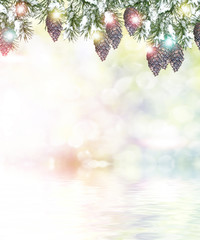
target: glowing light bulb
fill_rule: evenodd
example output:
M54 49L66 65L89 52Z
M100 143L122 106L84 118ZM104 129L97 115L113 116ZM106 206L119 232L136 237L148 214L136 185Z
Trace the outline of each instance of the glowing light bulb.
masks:
M100 32L95 32L94 34L93 32L92 38L95 40L100 40L101 39L101 35Z
M54 19L60 19L61 17L61 12L57 11L59 10L54 10L56 11L53 11L52 16Z
M174 46L175 42L175 40L173 38L169 37L167 38L166 38L165 42L165 46L170 48Z
M16 10L18 14L22 14L23 13L25 8L24 7L23 5L18 5Z
M140 20L138 16L134 16L132 19L132 23L137 24L141 21Z
M18 17L22 17L26 15L28 11L28 7L27 7L26 3L22 2L18 2L15 7L16 14Z
M181 15L190 17L192 14L191 10L191 6L187 4L183 4L183 6L182 4L179 11Z
M106 24L110 24L114 22L114 18L113 13L109 12L106 12L105 15L105 20L104 20Z
M154 50L152 46L148 46L147 49L147 53L152 53Z
M165 43L167 46L172 46L173 44L173 43L172 39L167 39Z
M16 37L16 35L15 31L11 29L8 29L3 32L3 37L6 42L11 42L9 43L13 42Z

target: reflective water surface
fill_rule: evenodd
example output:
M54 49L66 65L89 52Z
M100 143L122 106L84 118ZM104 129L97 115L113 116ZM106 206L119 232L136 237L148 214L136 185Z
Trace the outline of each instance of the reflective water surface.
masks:
M49 240L118 240L180 240L200 240L200 186L199 179L185 179L180 176L172 178L161 177L142 179L135 181L129 180L111 172L100 172L72 178L62 177L44 177L28 172L18 171L11 169L2 169L0 177L0 190L1 194L0 203L0 239L5 240L17 239L24 240L42 239Z

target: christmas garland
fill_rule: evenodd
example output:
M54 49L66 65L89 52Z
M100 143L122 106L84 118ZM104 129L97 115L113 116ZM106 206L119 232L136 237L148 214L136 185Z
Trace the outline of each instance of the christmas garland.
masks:
M96 51L102 61L104 62L112 46L115 50L119 45L122 38L122 26L125 26L129 35L138 40L144 39L149 47L147 49L147 57L148 65L156 77L162 69L166 69L169 62L174 71L178 71L184 59L183 49L191 47L194 39L200 50L200 0L151 0L149 1L139 0L47 0L0 0L0 51L4 57L9 51L15 48L17 41L24 39L26 42L33 34L33 30L32 23L35 18L39 23L46 22L46 28L53 41L57 41L60 36L61 32L63 32L64 39L71 41L76 39L81 36L93 38Z

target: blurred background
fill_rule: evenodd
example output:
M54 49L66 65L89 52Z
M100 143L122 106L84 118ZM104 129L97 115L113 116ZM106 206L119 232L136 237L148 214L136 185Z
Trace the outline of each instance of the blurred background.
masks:
M1 200L0 237L5 240L18 239L48 239L93 240L176 239L199 239L200 235L198 228L200 205L200 187L198 182L200 166L200 70L199 65L200 53L195 44L185 52L185 60L178 73L174 73L169 65L156 79L148 68L146 58L146 44L142 42L138 43L125 33L119 48L111 51L106 61L102 63L95 52L92 40L79 39L76 43L70 43L61 39L54 44L43 26L35 26L35 36L27 43L20 43L19 49L0 59L0 179Z
M70 43L61 39L54 44L44 28L36 25L35 37L29 43L21 43L18 50L9 54L9 56L0 58L1 85L0 104L0 153L1 161L13 165L44 170L66 171L68 167L73 169L82 168L105 168L109 167L119 169L127 165L126 174L137 176L142 173L135 170L144 165L150 167L151 171L143 174L150 174L156 166L164 174L187 171L190 167L193 175L199 170L199 151L200 143L199 139L200 99L199 63L200 53L194 43L193 49L185 51L185 60L179 72L175 74L169 65L167 71L162 71L159 77L155 78L148 68L146 58L146 45L142 42L138 43L128 36L125 31L120 47L115 51L111 51L106 62L102 63L95 52L92 40L86 41L81 39L74 43Z

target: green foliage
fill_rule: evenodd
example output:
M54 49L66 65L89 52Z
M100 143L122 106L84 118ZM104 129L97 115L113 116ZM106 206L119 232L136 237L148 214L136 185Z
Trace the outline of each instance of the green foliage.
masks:
M195 24L199 21L200 9L199 5L200 1L198 0L155 0L148 1L138 0L116 0L79 0L57 1L44 0L40 3L42 7L38 16L41 20L45 17L49 5L53 3L56 4L66 5L65 10L65 16L63 20L64 24L64 36L70 40L76 40L78 36L91 37L94 31L98 30L105 31L105 27L102 20L106 11L113 11L120 19L124 9L128 7L134 7L139 11L142 17L142 24L135 34L135 38L139 40L143 39L151 42L157 45L166 36L172 35L183 48L191 47L193 39L192 32ZM187 13L187 9L189 9L189 13ZM182 10L183 6L186 8ZM186 10L186 15L184 12Z
M200 19L200 0L152 0L148 1L140 0L31 0L23 0L27 3L29 10L29 14L20 20L21 24L17 31L20 39L22 38L26 40L31 37L33 30L32 32L31 22L32 18L38 19L39 23L45 20L49 12L53 11L55 9L59 10L62 14L63 31L64 37L69 40L76 40L78 37L83 36L87 38L92 36L93 33L98 30L105 31L105 25L103 21L103 17L106 11L110 11L116 14L120 22L125 8L130 7L136 8L141 15L142 19L142 23L135 34L134 38L138 40L144 39L157 45L161 41L167 36L171 35L184 48L191 47L193 39L193 33L194 26ZM17 1L15 0L0 0L0 27L2 28L12 25L16 26L15 22L18 21L13 9Z
M32 37L33 31L32 24L31 22L27 20L23 20L22 22L21 20L19 31L19 36L20 40L23 39L26 41L27 41Z

